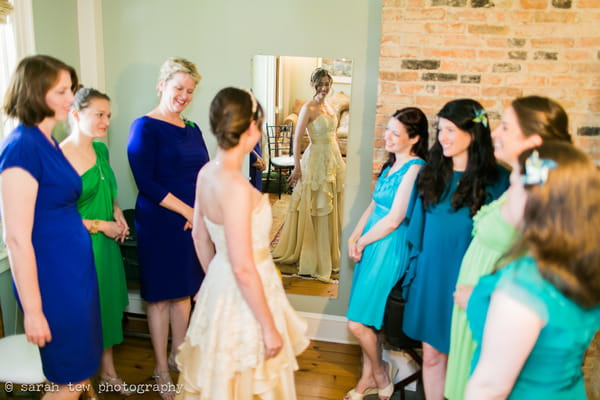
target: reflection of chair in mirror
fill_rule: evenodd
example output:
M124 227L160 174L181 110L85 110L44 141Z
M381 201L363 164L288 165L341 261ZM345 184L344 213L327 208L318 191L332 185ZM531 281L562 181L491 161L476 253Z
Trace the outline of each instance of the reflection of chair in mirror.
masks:
M283 178L283 174L289 174L294 167L294 159L292 155L293 129L293 124L287 125L267 125L268 154L269 160L267 175L264 192L269 192L269 185L272 178L272 172L277 173L278 185L277 194L281 197Z

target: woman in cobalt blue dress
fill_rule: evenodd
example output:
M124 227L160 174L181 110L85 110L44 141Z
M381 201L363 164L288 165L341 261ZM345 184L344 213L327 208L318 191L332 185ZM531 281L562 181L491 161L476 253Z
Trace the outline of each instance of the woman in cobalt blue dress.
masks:
M77 77L74 70L59 60L46 56L32 56L23 59L18 65L7 90L3 108L7 115L19 120L20 124L4 141L0 150L0 164L2 203L6 242L9 253L15 287L24 312L25 332L29 341L39 346L45 376L50 382L59 384L58 391L48 392L44 398L77 399L83 386L98 369L102 350L102 340L98 288L90 239L75 205L81 193L81 179L64 156L51 132L57 122L66 120L73 98L72 88L77 86Z
M483 108L478 102L470 99L459 99L448 103L438 112L437 138L428 155L428 160L417 181L418 197L407 234L411 252L408 276L414 278L409 286L403 321L404 332L412 338L423 342L423 380L426 399L443 400L445 375L449 345L453 295L462 259L472 237L472 216L484 205L498 198L508 188L508 171L496 163L487 117Z
M405 238L406 229L410 216L409 206L415 180L427 154L428 134L428 122L423 112L416 108L411 107L396 111L388 122L384 136L386 149L389 153L389 158L383 166L374 190L372 202L363 214L349 240L349 256L356 262L347 316L350 330L360 343L363 355L362 375L356 386L348 392L345 398L349 400L362 399L366 394L377 393L380 399L389 399L393 391L393 379L395 374L390 364L385 368L383 364L378 331L382 328L385 305L390 292L405 270L408 258L408 248Z
M196 256L191 234L196 177L200 169L210 158L200 130L195 123L186 120L180 115L192 100L195 88L200 79L195 65L189 61L181 58L170 58L162 65L157 87L160 97L159 105L146 115L135 120L131 126L128 148L129 162L139 191L136 203L135 220L140 268L141 296L147 303L148 322L156 360L154 376L159 386L171 383L169 370L176 370L175 357L177 349L184 339L191 309L190 297L198 291L204 274ZM172 332L171 355L167 359L167 346L170 323ZM172 400L174 392L162 391L161 396L166 400Z

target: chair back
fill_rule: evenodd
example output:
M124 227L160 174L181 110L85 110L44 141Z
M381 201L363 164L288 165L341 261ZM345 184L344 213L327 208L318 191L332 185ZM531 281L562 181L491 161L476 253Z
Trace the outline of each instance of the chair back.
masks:
M268 145L269 159L285 156L291 156L293 153L293 123L288 125L267 125L267 133Z

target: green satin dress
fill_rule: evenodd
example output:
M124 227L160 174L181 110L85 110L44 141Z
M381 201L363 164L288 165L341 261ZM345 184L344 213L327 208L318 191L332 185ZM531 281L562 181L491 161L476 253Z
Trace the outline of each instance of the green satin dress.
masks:
M116 241L99 232L91 235L94 258L98 280L100 301L103 343L105 349L123 341L122 321L123 313L128 304L128 296L124 268L119 246ZM108 150L105 144L100 142L94 142L93 146L97 156L96 164L82 174L82 194L76 206L83 219L113 221L113 210L114 200L117 194L117 186L114 173L108 162Z

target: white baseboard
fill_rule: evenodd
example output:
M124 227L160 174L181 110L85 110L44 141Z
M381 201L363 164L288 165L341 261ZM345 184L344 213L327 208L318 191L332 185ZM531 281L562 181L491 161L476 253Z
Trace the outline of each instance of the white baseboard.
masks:
M315 340L339 343L358 344L353 335L351 335L347 328L347 318L341 316L304 312L298 312L307 321L308 329L307 333L310 339ZM146 303L141 298L139 290L129 290L129 305L126 309L126 312L137 314L146 314Z

